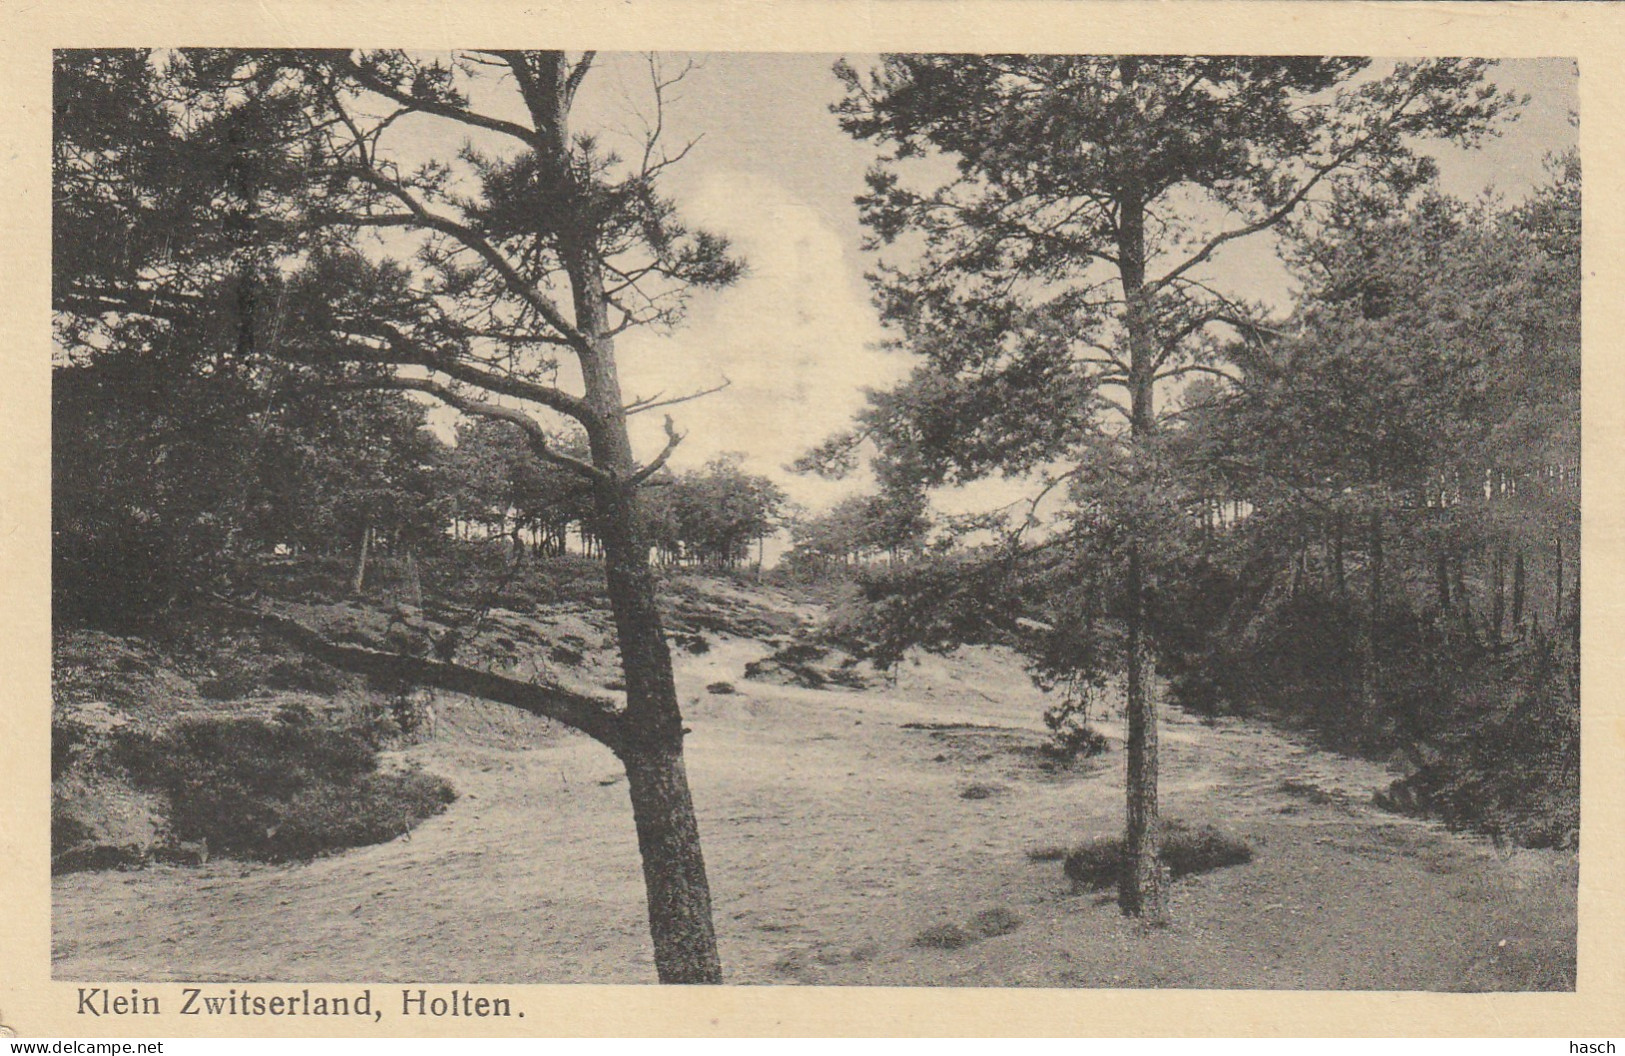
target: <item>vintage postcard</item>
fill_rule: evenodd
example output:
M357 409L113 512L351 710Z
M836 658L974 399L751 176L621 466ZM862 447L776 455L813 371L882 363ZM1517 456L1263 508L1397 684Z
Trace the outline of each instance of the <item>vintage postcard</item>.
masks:
M1609 1035L1624 1028L1625 720L1613 675L1621 533L1617 418L1623 14L1607 5L993 2L513 4L287 3L90 5L8 12L5 577L0 1025L21 1036L323 1036L695 1034Z

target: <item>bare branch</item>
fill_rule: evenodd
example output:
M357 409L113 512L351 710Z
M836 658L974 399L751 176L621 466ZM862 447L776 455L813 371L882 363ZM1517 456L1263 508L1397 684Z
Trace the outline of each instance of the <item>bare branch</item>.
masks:
M128 314L142 315L177 323L196 314L204 299L194 294L171 291L124 289L113 293L86 293L70 290L54 295L54 306L57 310L85 315Z
M567 110L572 104L576 93L592 65L597 53L591 49L583 53L582 57L570 71L564 87L564 100Z
M613 699L590 696L555 685L526 682L458 664L364 647L335 643L295 619L266 611L231 604L230 611L274 633L326 663L344 670L463 694L503 704L568 725L596 739L613 750L623 741L623 724Z
M1281 205L1258 220L1238 228L1223 232L1211 239L1195 254L1158 279L1146 283L1146 288L1153 293L1181 275L1209 259L1224 244L1274 227L1292 213L1325 178L1357 156L1367 144L1398 121L1408 106L1420 95L1414 85L1411 90L1380 120L1322 164L1314 168L1297 191L1284 200Z
M520 410L467 398L433 379L390 376L371 379L360 379L337 387L353 387L379 389L420 391L433 396L465 414L508 422L517 426L522 430L533 453L543 460L568 469L590 480L605 481L611 478L605 471L589 463L554 450L546 432L534 418Z
M407 109L453 120L469 125L501 133L517 139L534 149L540 148L540 140L535 131L522 125L430 99L412 95L402 91L355 62L347 51L333 61L333 67L366 89L388 98Z
M1224 379L1241 388L1245 388L1245 384L1242 379L1218 367L1202 364L1188 364L1158 373L1154 377L1155 382L1191 373L1206 373Z
M727 389L732 383L725 375L721 383L712 387L668 399L659 399L660 393L646 400L638 400L624 407L624 413L629 417L649 410L677 405L707 396Z
M1256 234L1274 227L1291 213L1321 181L1351 156L1355 148L1351 147L1323 166L1317 169L1308 180L1278 208L1257 221L1221 233L1206 242L1200 250L1159 278L1145 284L1147 291L1154 293L1192 269L1210 259L1217 250L1229 242Z
M501 395L506 395L535 402L566 415L590 429L598 427L599 417L584 400L560 389L509 374L496 373L438 353L413 340L391 324L376 321L372 326L390 341L391 347L400 355L395 361L423 366L447 375L455 380Z
M667 415L664 420L664 427L668 440L664 448L657 457L642 469L636 472L627 482L629 487L634 487L646 480L661 469L684 438L684 434L677 432L671 417Z
M317 221L342 226L418 226L448 235L485 259L501 277L509 288L565 338L571 348L580 354L590 356L594 354L591 344L581 332L567 321L557 306L526 280L499 249L473 229L449 217L432 212L403 186L371 168L359 167L343 171L383 191L401 202L408 210L407 214L316 217Z

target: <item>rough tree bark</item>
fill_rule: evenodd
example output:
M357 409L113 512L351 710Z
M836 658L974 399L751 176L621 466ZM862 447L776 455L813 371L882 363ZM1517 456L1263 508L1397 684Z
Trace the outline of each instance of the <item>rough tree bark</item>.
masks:
M1373 508L1368 514L1367 541L1369 576L1367 622L1359 643L1360 655L1360 690L1362 706L1366 714L1379 714L1381 699L1381 663L1377 645L1385 603L1384 592L1384 561L1382 512Z
M1125 863L1119 887L1119 903L1123 912L1156 926L1168 922L1166 879L1160 859L1158 785L1158 706L1149 684L1149 651L1145 636L1145 591L1141 545L1137 538L1130 543L1127 572L1126 683L1127 737ZM1127 305L1126 326L1129 347L1130 443L1142 446L1155 430L1154 386L1157 359L1146 306L1144 203L1132 187L1119 198L1119 272Z
M360 543L356 568L353 578L352 587L352 592L358 595L363 591L368 561L370 544L373 532L372 526L368 524L363 530Z
M1498 646L1503 642L1505 617L1505 549L1503 545L1497 544L1493 552L1492 563L1493 594L1492 599L1491 632L1490 634L1492 645Z
M626 769L648 893L648 911L658 976L665 983L721 983L721 971L714 933L710 895L683 757L683 726L668 647L659 615L647 543L639 537L636 488L638 470L628 433L601 262L591 232L563 224L559 233L560 255L571 286L576 326L588 345L579 351L585 398L596 425L587 432L594 465L608 474L593 489L608 591L624 671L628 736L618 751ZM535 73L531 84L521 79L522 94L551 157L567 169L569 154L570 65L561 51L527 64Z
M1514 556L1512 583L1512 630L1515 638L1521 638L1523 633L1526 581L1524 551L1519 547Z

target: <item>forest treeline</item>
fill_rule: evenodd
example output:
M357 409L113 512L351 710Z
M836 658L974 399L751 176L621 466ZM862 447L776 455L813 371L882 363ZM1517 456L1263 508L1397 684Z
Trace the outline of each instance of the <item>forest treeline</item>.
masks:
M573 553L596 556L601 550L590 494L573 476L527 457L516 426L466 419L453 430L430 428L427 406L395 393L304 396L281 394L254 381L204 374L178 386L172 366L143 355L102 355L92 364L58 371L53 388L55 484L53 579L57 620L121 627L153 617L230 580L234 566L273 555L349 556L357 592L368 582L368 560L432 560L456 544L493 546L514 561ZM696 469L653 476L640 512L654 555L662 565L732 570L757 559L753 547L778 529L789 508L781 488L727 456ZM566 434L555 441L565 451L583 445Z

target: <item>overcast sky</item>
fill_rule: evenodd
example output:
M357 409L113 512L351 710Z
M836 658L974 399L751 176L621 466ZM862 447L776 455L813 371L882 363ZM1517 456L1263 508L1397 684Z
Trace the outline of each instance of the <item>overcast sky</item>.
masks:
M797 501L817 509L853 488L783 473L782 466L843 425L862 404L864 386L884 386L907 374L907 358L875 349L883 335L871 305L854 199L875 149L842 134L828 108L842 93L830 69L837 56L715 53L691 57L701 64L681 84L670 104L666 123L672 142L701 137L690 155L670 173L666 187L691 223L725 233L749 263L749 273L734 288L697 297L687 324L669 336L633 332L621 338L621 376L628 398L707 387L728 377L729 389L673 410L688 438L671 462L676 468L695 467L725 451L744 452L749 470L774 476ZM1490 187L1515 200L1541 179L1544 155L1571 146L1577 136L1569 118L1578 108L1576 71L1571 60L1507 60L1494 73L1499 84L1532 97L1518 120L1478 151L1437 150L1444 190L1467 197ZM602 127L611 146L619 128L632 131L646 106L648 70L642 55L601 55L574 114L577 130ZM1215 259L1208 273L1232 293L1285 306L1291 294L1269 244L1245 239ZM634 441L643 453L661 446L659 414L634 420ZM871 58L852 55L853 64L865 69Z

